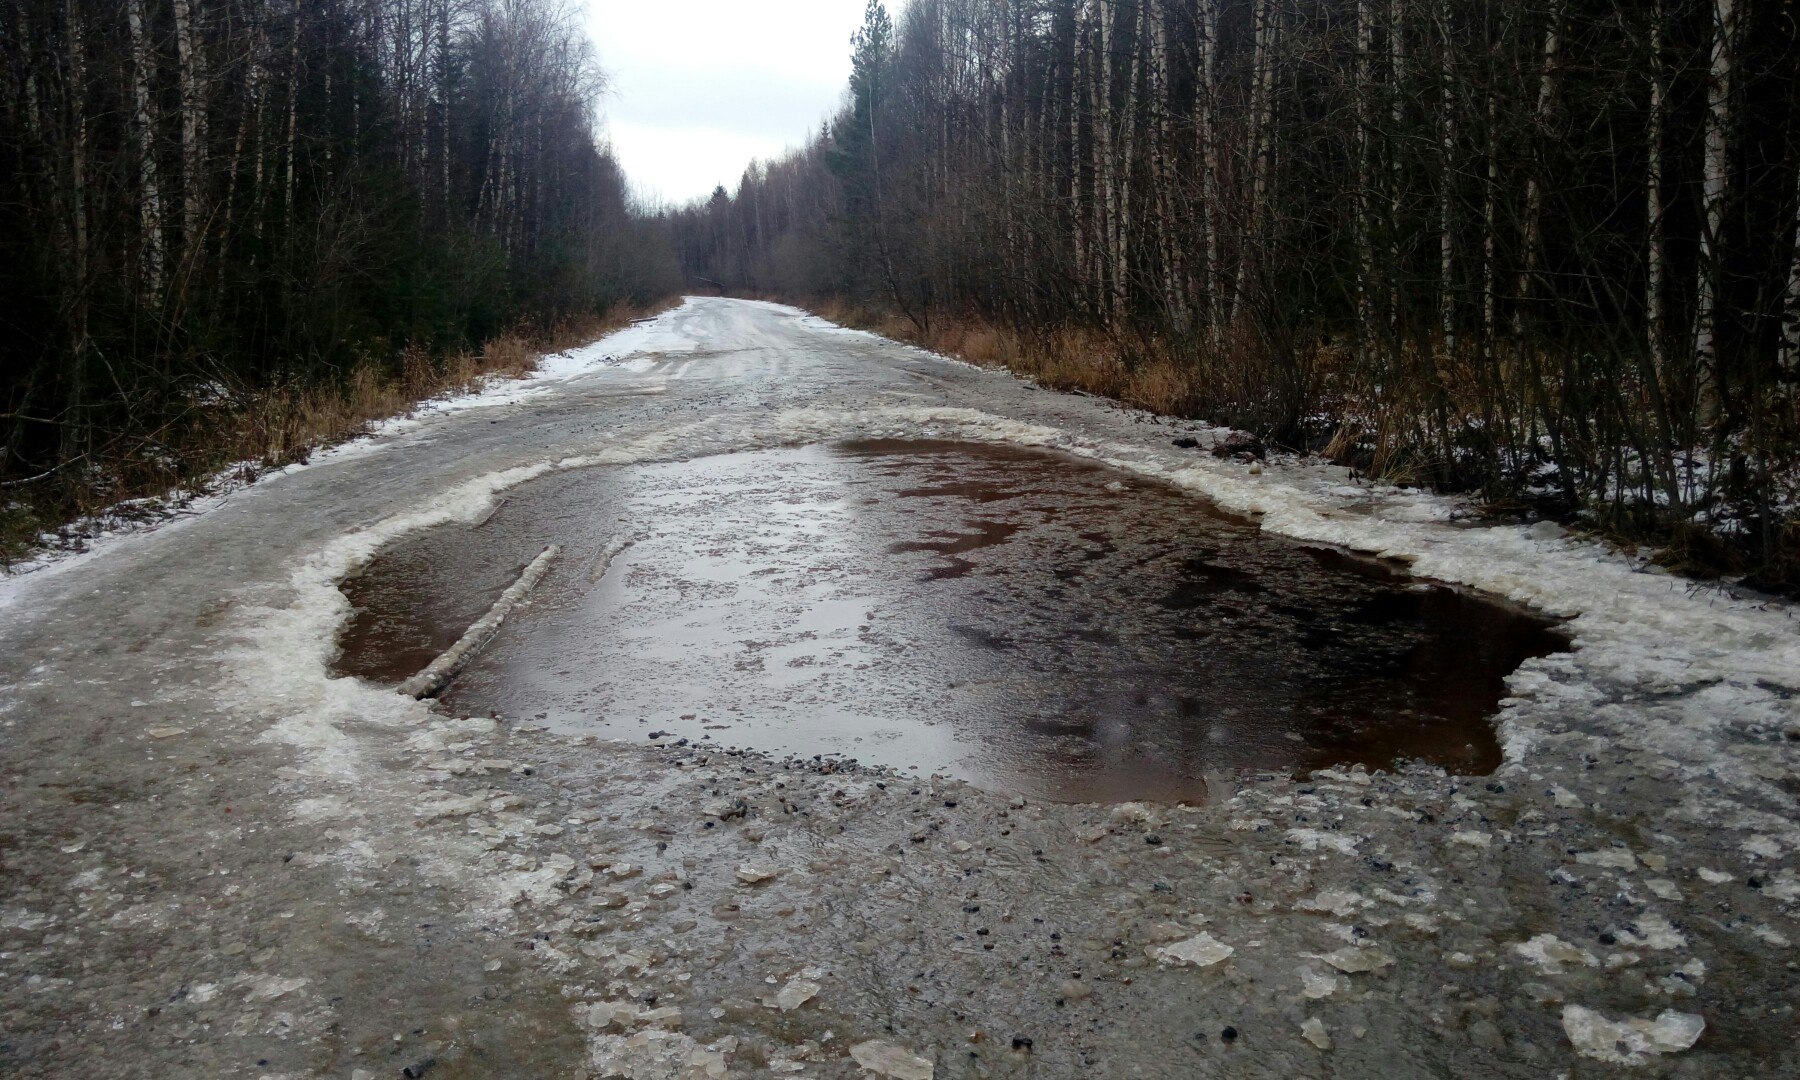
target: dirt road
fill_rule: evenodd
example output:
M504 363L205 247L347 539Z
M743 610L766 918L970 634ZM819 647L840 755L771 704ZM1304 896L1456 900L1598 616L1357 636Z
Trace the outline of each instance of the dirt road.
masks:
M1689 587L1547 526L1470 527L1446 499L1365 486L1316 461L1251 466L1204 453L1213 433L1046 391L763 304L701 299L562 362L556 377L435 415L243 490L201 513L0 585L0 1073L15 1077L704 1076L1304 1077L1795 1076L1800 931L1800 631L1790 609ZM524 717L460 718L329 670L349 606L336 584L387 542L437 524L480 520L510 486L557 471L853 440L922 438L1050 447L1196 492L1280 535L1408 559L1417 571L1567 616L1577 649L1523 666L1499 724L1506 762L1490 777L1326 771L1300 780L1246 776L1202 806L1058 804L908 774L699 748L673 738L609 742Z

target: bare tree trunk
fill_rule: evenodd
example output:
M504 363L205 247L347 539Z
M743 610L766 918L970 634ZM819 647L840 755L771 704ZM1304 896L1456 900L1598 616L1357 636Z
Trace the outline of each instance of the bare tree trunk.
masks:
M1732 75L1736 15L1734 0L1712 0L1712 37L1705 125L1705 150L1702 187L1702 228L1698 263L1693 348L1696 418L1701 427L1710 427L1718 418L1720 386L1716 339L1722 259L1722 235L1728 184Z
M197 24L199 6L195 0L172 0L176 26L181 108L181 136L183 179L182 222L182 240L185 259L191 264L200 254L202 249L200 233L205 191L206 163L206 104L204 89L207 77L201 28Z
M1117 199L1116 160L1113 152L1112 57L1113 36L1110 29L1113 16L1109 0L1096 0L1097 15L1093 97L1094 151L1096 179L1100 189L1098 203L1099 226L1097 240L1109 276L1117 272L1115 238ZM1116 305L1117 284L1109 278L1102 307L1105 320L1110 325L1120 314Z
M1220 344L1223 326L1220 253L1217 221L1220 197L1218 149L1216 135L1216 77L1219 10L1217 0L1200 0L1199 23L1199 58L1196 93L1197 138L1201 160L1201 198L1200 213L1203 257L1201 292L1209 329L1215 348Z
M1495 369L1496 353L1498 293L1497 282L1497 251L1499 184L1498 103L1499 96L1491 81L1485 96L1485 142L1486 172L1484 186L1482 218L1482 333L1481 352L1484 370L1492 378L1496 391L1500 385L1499 372ZM1490 80L1497 78L1497 71L1490 70ZM1499 52L1497 42L1492 52Z
M1076 284L1084 305L1088 299L1089 278L1087 272L1089 256L1087 250L1082 179L1081 128L1081 89L1083 85L1080 69L1083 7L1078 3L1072 8L1068 73L1068 175L1069 208Z
M265 121L268 101L269 69L265 69L265 62L272 60L266 25L259 20L257 56L251 68L251 90L253 101L252 193L249 212L252 216L252 233L258 240L262 239L267 213L265 175L268 148L265 133Z
M1454 45L1452 6L1450 0L1440 0L1438 13L1440 46L1439 69L1440 97L1439 137L1440 141L1439 228L1440 252L1439 285L1440 327L1446 356L1453 356L1457 348L1456 295L1454 276L1454 234L1455 142L1456 138L1453 59Z
M1538 163L1530 168L1527 181L1522 232L1523 258L1516 291L1516 306L1513 315L1513 334L1522 338L1525 328L1525 310L1529 301L1541 251L1541 222L1543 191ZM1550 22L1545 35L1539 81L1539 90L1535 113L1536 129L1533 134L1534 140L1541 147L1557 98L1557 71L1565 0L1556 0L1551 9Z
M1665 123L1665 89L1662 55L1663 1L1655 0L1650 37L1650 96L1646 137L1646 215L1648 246L1644 302L1646 317L1646 345L1653 369L1660 378L1666 369L1664 295L1666 265L1663 196L1663 131Z
M1666 92L1663 56L1664 0L1654 0L1649 41L1650 95L1646 135L1646 200L1647 258L1644 300L1647 368L1643 376L1661 444L1656 453L1647 455L1646 468L1655 468L1672 512L1679 513L1685 503L1672 457L1675 446L1673 426L1663 388L1667 368L1664 293L1666 274L1665 228L1662 190L1664 178L1663 150L1666 104Z
M1269 179L1270 120L1274 73L1273 61L1275 16L1271 14L1272 0L1252 0L1253 39L1252 90L1246 154L1250 175L1250 188L1229 322L1236 324L1250 295L1252 277L1258 266L1264 210Z
M1400 242L1405 187L1402 134L1405 130L1405 96L1406 52L1404 0L1389 0L1387 35L1388 39L1391 130L1387 138L1390 160L1389 222L1388 311L1387 325L1392 347L1398 348L1402 316L1400 292L1402 265Z
M1146 0L1147 18L1152 38L1150 99L1155 119L1153 145L1153 173L1156 185L1156 234L1161 257L1163 306L1170 324L1183 334L1187 331L1189 320L1184 292L1185 276L1175 218L1175 193L1174 142L1168 98L1168 50L1165 14L1160 2Z
M1122 128L1118 160L1122 166L1117 183L1118 191L1117 221L1113 230L1113 308L1116 318L1127 319L1130 314L1132 272L1130 258L1132 179L1132 165L1136 156L1139 82L1141 61L1142 33L1136 33L1131 40L1131 60L1127 70L1126 98L1122 115ZM1137 8L1141 14L1145 6L1140 2Z
M147 37L145 0L128 0L127 20L132 46L133 104L131 124L133 148L137 165L139 225L138 292L146 304L154 306L160 303L163 285L164 247L161 186L158 171L154 101L154 54Z
M1355 284L1357 312L1356 327L1357 348L1366 362L1370 350L1369 331L1374 324L1374 270L1372 206L1373 168L1373 119L1371 115L1372 83L1373 22L1369 0L1357 0L1355 76L1353 87L1357 153L1357 170L1355 204L1356 255L1357 259Z
M239 117L229 162L225 170L224 221L220 231L219 248L228 251L235 237L238 211L240 196L243 156L255 127L257 140L255 152L260 153L261 87L264 71L265 34L261 11L257 10L251 17L252 25L247 34L247 48L244 54L245 78L239 104ZM258 159L253 168L257 183L248 200L250 214L256 214L261 175L261 163Z
M451 113L452 73L450 49L451 0L441 0L438 25L438 71L440 155L440 197L444 223L451 221L452 206L451 201Z
M1486 170L1483 201L1481 340L1481 376L1485 383L1482 397L1483 419L1487 424L1499 424L1500 437L1493 443L1497 468L1510 449L1514 451L1513 466L1517 466L1514 412L1508 391L1507 380L1498 356L1498 270L1497 257L1499 204L1501 188L1500 175L1498 63L1504 34L1496 36L1490 47L1489 85L1486 92L1485 119L1487 127L1485 138Z
M334 26L328 20L324 27L326 61L321 66L323 101L321 122L325 131L329 134L334 128L333 70L335 66L330 58L337 44ZM329 184L333 171L333 140L328 136L318 142L319 151L323 161L325 182Z
M70 355L68 374L67 417L62 436L62 456L67 462L85 455L89 445L89 392L87 382L90 348L89 305L90 249L87 198L88 119L86 106L87 78L84 29L74 0L64 0L68 76L66 93L69 129L67 210L70 241L70 264L68 288L68 323Z
M998 99L999 148L999 167L1002 195L1001 211L1005 246L1008 267L1020 266L1018 234L1016 226L1018 203L1015 185L1016 173L1013 150L1011 97L1002 72L989 81L998 86L998 93L990 88L989 95ZM995 140L989 139L988 143L991 147Z
M289 60L285 162L285 180L283 240L291 240L295 210L297 163L297 92L301 78L300 49L302 0L293 0L292 15L293 20Z
M1796 206L1789 277L1785 295L1783 331L1780 352L1781 370L1791 376L1800 374L1800 168L1796 168Z

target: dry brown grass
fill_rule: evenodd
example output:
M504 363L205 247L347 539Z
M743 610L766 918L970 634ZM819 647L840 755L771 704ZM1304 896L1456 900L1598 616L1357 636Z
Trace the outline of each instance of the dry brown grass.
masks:
M408 413L424 400L470 391L489 378L520 378L535 370L540 356L583 344L675 305L673 299L647 309L621 304L601 316L570 320L544 332L525 327L496 337L481 349L434 357L422 348L407 348L393 365L364 362L335 383L254 388L224 387L208 401L191 404L149 435L115 439L97 467L44 491L23 491L17 502L0 502L0 569L39 546L46 530L60 528L75 537L92 530L94 519L154 512L132 501L204 493L228 469L230 481L246 482L266 470L305 460L315 451L366 433L375 422Z
M1002 324L976 315L933 318L923 333L908 319L881 309L860 307L836 299L813 304L813 311L827 319L914 344L985 367L1005 368L1029 377L1048 388L1106 397L1164 414L1187 416L1195 414L1203 399L1199 369L1150 342L1133 342L1134 362L1128 362L1122 345L1102 332L1078 326L1064 326L1028 336Z
M461 351L437 359L416 346L402 352L398 374L389 374L373 363L355 368L343 384L296 388L280 387L236 394L235 437L201 449L229 460L257 462L267 467L305 458L311 451L365 433L372 423L409 412L416 404L439 397L469 392L490 378L523 378L536 369L540 356L591 342L630 323L673 306L671 301L647 310L631 305L618 305L604 315L570 320L542 333L524 327L489 340L478 352Z

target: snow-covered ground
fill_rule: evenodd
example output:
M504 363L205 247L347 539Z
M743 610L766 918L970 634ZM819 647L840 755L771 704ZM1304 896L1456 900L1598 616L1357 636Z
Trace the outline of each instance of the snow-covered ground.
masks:
M1624 1064L1652 1076L1795 1076L1793 945L1800 935L1800 628L1791 609L1697 589L1544 525L1469 528L1448 499L1361 484L1315 460L1245 466L1204 452L1215 432L1041 389L772 305L696 298L671 314L547 362L540 376L432 407L162 528L126 535L0 586L0 714L9 810L0 893L1 1065L20 1076L128 1069L159 1075L388 1075L432 1058L475 1075L855 1075L929 1058L940 1075L1550 1076ZM549 472L853 438L924 437L1048 446L1185 487L1281 535L1370 552L1567 617L1577 649L1521 668L1500 723L1508 761L1492 778L1350 773L1246 781L1205 807L1039 805L946 783L674 747L582 744L521 719L455 718L328 669L348 606L335 584L391 539L441 523L480 520L509 487Z

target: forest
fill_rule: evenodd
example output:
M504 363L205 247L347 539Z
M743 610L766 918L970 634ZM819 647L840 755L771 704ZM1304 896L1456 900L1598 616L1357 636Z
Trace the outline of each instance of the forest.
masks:
M125 497L157 493L241 458L272 466L481 370L529 365L534 347L584 333L620 305L645 304L679 290L661 224L629 208L624 175L596 135L596 105L605 81L573 8L550 0L7 0L0 4L0 446L0 533L16 537Z
M1734 570L1776 590L1800 585L1800 69L1793 4L1748 0L911 0L894 16L871 0L842 110L810 143L671 218L684 273L729 290L793 301L978 361L1004 363L1049 383L1243 427L1280 446L1321 451L1370 475L1477 494L1494 510L1544 513L1661 545L1668 561L1695 569Z
M735 190L671 212L633 208L622 172L596 130L605 80L572 6L545 0L3 0L0 35L0 548L81 513L204 478L229 463L271 466L483 372L527 369L537 349L575 341L686 288L772 297L1067 388L1245 429L1269 445L1322 453L1370 477L1471 493L1499 513L1544 514L1659 546L1672 564L1800 588L1800 37L1792 4L1753 0L911 0L895 13L870 0L840 110L801 148L747 168Z

